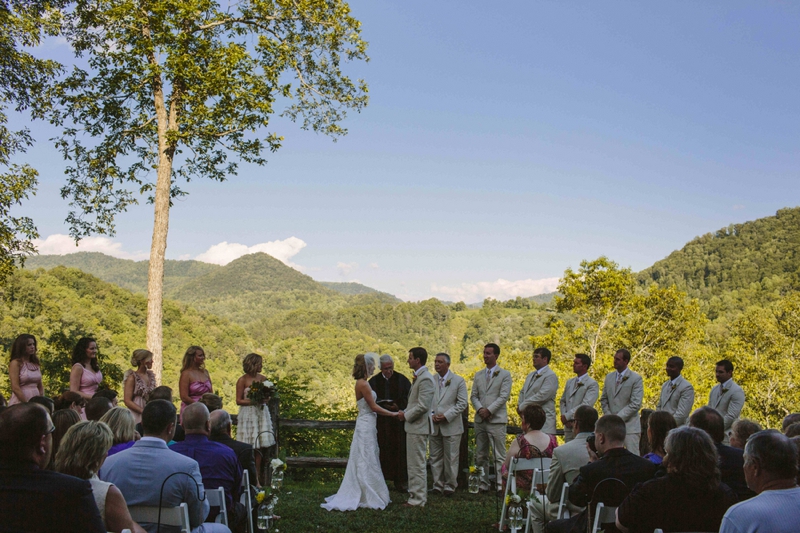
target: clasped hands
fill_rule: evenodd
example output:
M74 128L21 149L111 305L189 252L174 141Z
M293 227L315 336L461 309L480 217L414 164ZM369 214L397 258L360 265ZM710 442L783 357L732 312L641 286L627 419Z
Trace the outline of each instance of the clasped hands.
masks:
M488 411L488 409L484 407L481 407L477 412L478 415L484 420L485 420L489 419L492 415L490 411Z

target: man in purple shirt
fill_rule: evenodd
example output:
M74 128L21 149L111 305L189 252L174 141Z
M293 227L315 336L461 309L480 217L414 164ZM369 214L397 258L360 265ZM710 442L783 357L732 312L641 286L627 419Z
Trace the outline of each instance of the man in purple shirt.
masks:
M169 449L198 461L204 486L208 489L224 488L230 529L235 533L244 532L246 524L246 509L238 500L241 490L242 468L235 453L232 449L222 444L210 440L210 420L208 408L198 401L183 409L182 420L186 436L184 441L173 444ZM213 508L206 520L210 522L216 518L218 511Z

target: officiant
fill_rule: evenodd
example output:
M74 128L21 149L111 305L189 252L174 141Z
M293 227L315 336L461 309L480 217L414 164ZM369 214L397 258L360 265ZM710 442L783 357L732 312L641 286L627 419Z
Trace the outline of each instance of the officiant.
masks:
M380 451L380 461L384 479L392 480L396 489L403 492L407 491L406 438L403 422L391 417L377 417L377 434ZM369 384L376 393L378 405L386 409L394 412L406 409L411 385L410 381L404 376L394 371L394 362L390 355L381 355L380 360L380 373L369 379Z

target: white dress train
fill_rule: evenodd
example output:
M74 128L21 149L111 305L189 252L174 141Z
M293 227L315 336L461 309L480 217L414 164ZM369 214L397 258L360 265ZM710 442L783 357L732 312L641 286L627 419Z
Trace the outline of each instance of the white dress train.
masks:
M321 507L328 510L349 511L361 507L373 509L383 509L390 503L389 490L384 480L380 465L376 423L377 414L371 410L366 400L363 398L357 401L358 414L345 475L337 493L332 496L327 497ZM373 399L377 398L376 393L372 391Z

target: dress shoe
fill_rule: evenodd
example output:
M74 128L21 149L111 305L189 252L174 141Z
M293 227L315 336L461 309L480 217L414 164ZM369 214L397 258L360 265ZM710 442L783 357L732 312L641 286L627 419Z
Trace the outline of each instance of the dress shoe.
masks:
M402 504L403 507L407 508L411 508L422 507L420 506L411 504L407 502L406 502Z
M446 497L452 497L455 491L451 490L446 490L443 492L443 496Z
M429 495L430 494L436 494L441 495L443 494L442 491L436 488L432 488L428 490Z

